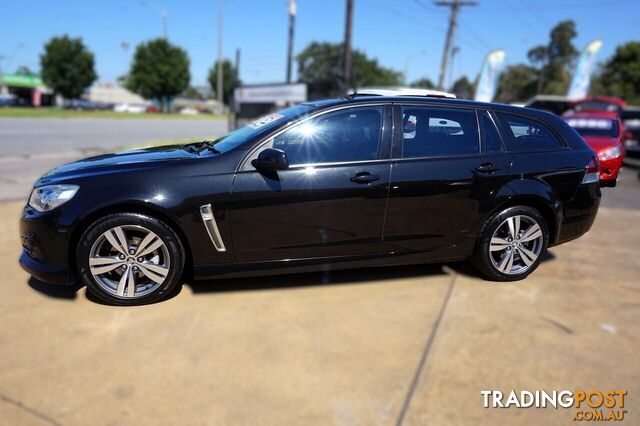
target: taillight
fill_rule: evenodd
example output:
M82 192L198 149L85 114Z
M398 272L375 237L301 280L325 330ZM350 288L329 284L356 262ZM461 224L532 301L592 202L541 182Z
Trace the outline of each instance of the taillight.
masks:
M586 184L599 182L599 176L600 172L599 163L597 157L593 157L587 165L586 167L585 174L582 181L582 184Z

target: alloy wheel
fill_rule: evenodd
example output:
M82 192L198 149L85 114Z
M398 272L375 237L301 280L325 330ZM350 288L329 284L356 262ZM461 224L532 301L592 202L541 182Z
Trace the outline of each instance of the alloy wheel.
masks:
M544 237L542 229L540 225L536 220L529 216L523 215L514 215L504 220L496 229L490 241L489 248L489 256L495 269L504 274L511 275L516 275L524 273L534 265L538 259L542 250L544 242Z
M138 225L124 225L111 228L99 236L93 244L89 253L89 267L94 279L102 289L114 296L124 298L135 298L142 297L154 291L163 284L169 274L170 260L169 251L164 241L157 235L148 229Z

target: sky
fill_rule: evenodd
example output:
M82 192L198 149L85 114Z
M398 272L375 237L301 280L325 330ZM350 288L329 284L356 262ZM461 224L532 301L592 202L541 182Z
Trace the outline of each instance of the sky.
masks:
M191 85L207 85L207 73L217 56L218 28L218 0L156 0L144 2L140 0L0 0L0 65L3 72L13 72L19 66L26 66L35 71L39 71L39 58L45 42L54 36L65 34L81 38L94 55L99 82L112 82L127 72L136 44L163 35L160 8L167 11L169 40L187 50L191 63ZM598 58L601 62L611 56L617 45L631 40L639 41L640 0L477 0L477 5L461 8L455 44L459 49L454 59L449 82L464 74L475 79L485 55L492 49L503 48L507 51L506 64L526 62L526 51L535 45L548 43L550 29L561 20L572 19L576 22L578 35L573 42L579 50L596 37L605 42ZM437 82L449 10L435 5L431 0L354 0L353 47L378 60L380 64L406 73L408 82L425 77ZM223 55L230 59L235 58L236 48L241 50L240 77L244 84L283 82L286 75L286 57L288 25L287 0L224 0ZM345 0L298 0L294 52L298 53L312 41L341 42L344 35Z

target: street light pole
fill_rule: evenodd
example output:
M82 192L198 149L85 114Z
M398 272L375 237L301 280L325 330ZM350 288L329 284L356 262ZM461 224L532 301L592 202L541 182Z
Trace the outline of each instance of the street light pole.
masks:
M352 78L352 57L351 50L352 28L353 12L354 0L346 0L346 13L345 26L344 45L343 68L344 91L345 93L350 89Z
M218 55L217 64L217 109L219 114L223 114L223 63L222 52L223 22L223 18L224 4L223 0L219 0L218 21L218 32L217 57Z
M162 19L163 31L163 38L168 41L168 14L166 10L160 7L154 3L148 0L140 0L141 5L148 7L154 10L161 15Z
M287 69L286 80L287 84L291 84L292 66L292 60L294 39L295 19L297 11L297 0L289 0L288 10L289 16L288 50L287 59Z

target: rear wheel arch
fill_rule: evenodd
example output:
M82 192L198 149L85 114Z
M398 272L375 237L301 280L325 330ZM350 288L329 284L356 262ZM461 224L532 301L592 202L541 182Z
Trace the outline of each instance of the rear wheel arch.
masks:
M167 226L171 228L179 238L184 250L185 260L183 274L184 277L191 278L192 274L193 266L191 247L185 233L172 217L158 209L133 203L120 203L97 209L84 217L73 229L69 240L68 253L69 267L73 274L77 275L75 256L77 246L82 236L87 229L100 218L111 214L120 213L136 213L152 217L163 222Z
M554 209L554 203L550 200L534 195L514 195L514 196L505 201L492 210L483 224L478 235L480 234L486 225L493 216L511 207L523 206L532 208L538 211L544 219L547 225L549 233L549 247L556 241L559 224L559 214L562 213Z

